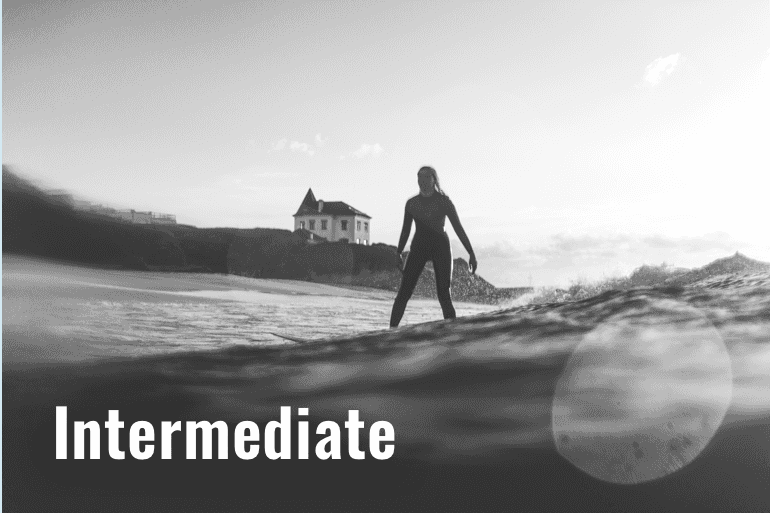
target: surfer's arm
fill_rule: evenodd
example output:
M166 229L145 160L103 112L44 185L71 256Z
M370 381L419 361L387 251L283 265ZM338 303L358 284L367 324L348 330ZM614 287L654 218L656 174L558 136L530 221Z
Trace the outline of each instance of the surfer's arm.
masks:
M447 209L446 213L455 232L466 250L470 256L475 256L473 249L461 223L455 207L451 200L447 197L446 199L447 203L446 207Z
M413 218L405 206L404 219L400 238L397 250L397 253L400 255L403 251L405 247L411 231L411 227Z

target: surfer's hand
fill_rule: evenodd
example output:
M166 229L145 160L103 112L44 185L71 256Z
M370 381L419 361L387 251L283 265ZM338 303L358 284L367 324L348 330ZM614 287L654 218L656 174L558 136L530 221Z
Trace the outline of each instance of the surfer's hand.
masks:
M469 262L469 270L471 274L475 274L478 264L475 255L470 255Z

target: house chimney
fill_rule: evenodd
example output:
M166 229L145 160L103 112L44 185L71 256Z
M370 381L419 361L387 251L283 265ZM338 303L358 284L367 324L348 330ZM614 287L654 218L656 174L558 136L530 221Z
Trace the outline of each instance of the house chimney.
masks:
M322 212L323 207L324 203L323 200L318 200L318 211L321 212Z

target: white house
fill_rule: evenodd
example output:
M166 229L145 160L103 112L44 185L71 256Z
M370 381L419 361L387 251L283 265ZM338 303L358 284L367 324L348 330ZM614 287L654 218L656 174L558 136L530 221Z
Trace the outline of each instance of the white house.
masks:
M311 233L311 238L315 236L331 242L340 241L367 245L371 245L371 217L347 204L339 201L330 201L316 200L311 188L307 193L298 210L294 215L294 230L302 230Z

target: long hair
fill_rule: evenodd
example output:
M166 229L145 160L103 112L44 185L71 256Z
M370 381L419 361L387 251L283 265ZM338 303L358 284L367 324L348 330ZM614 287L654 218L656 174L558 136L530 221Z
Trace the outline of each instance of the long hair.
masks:
M443 190L440 185L439 179L436 171L433 167L427 166L422 166L418 172L426 171L430 172L434 179L434 189L442 195L446 196L446 194Z

